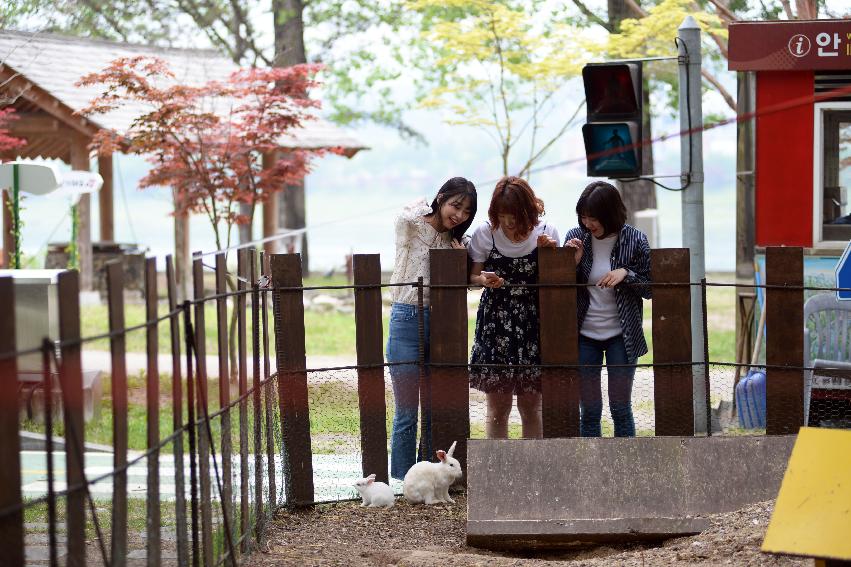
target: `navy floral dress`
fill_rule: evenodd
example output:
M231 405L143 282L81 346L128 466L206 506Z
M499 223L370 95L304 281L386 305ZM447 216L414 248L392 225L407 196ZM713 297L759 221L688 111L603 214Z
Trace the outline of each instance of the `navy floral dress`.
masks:
M541 392L541 371L539 367L509 368L477 367L476 364L540 365L538 306L537 288L510 287L506 288L484 288L477 314L474 342L471 354L470 386L487 393L496 392L518 394ZM515 258L504 256L497 249L494 243L484 264L484 270L494 272L505 280L506 284L537 284L538 248L524 256Z

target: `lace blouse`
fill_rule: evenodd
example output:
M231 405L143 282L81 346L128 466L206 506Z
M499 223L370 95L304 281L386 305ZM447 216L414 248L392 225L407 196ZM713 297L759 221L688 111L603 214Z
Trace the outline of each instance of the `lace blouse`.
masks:
M423 216L431 213L431 206L423 197L404 207L395 220L395 265L390 283L415 282L422 275L425 284L429 284L429 249L434 248L451 248L451 235L449 231L441 233L434 229ZM418 300L417 287L398 286L390 288L392 302L417 305ZM429 289L425 287L423 295L424 304L428 305Z

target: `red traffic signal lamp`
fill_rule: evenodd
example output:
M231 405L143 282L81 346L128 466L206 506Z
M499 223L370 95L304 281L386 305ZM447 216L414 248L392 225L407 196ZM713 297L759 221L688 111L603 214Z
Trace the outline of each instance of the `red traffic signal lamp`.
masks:
M586 151L588 176L613 178L636 177L642 174L641 146L642 134L642 67L640 62L587 64L582 72L586 98L587 121L583 128L583 135Z

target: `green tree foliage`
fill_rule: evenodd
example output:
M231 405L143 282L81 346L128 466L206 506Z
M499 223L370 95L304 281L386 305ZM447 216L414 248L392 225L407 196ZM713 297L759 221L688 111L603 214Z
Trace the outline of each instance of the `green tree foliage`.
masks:
M569 119L543 135L547 117L556 105L556 97L569 78L576 76L581 70L584 52L576 40L577 30L571 25L557 21L541 2L521 2L482 0L412 0L407 6L420 16L422 35L420 65L427 70L424 95L419 102L424 108L440 108L449 114L448 123L479 127L492 138L498 147L504 174L513 173L524 175L565 132L581 109L581 103ZM530 149L519 161L514 156L521 142Z
M222 0L62 0L11 0L0 7L0 23L5 27L68 33L81 36L165 46L196 47L203 40L242 66L274 66L276 57L273 33L284 22L297 19L305 31L306 62L323 64L323 70L319 77L323 84L322 97L332 120L343 125L369 121L395 128L404 136L419 137L418 133L402 120L403 111L410 106L410 97L403 103L392 87L410 65L401 54L412 37L402 0L275 0L271 4Z
M728 54L726 30L730 23L739 21L813 19L824 17L836 19L850 15L848 7L844 7L844 13L837 12L834 7L842 3L823 0L762 0L756 2L745 0L621 0L629 16L620 23L619 29L612 28L599 18L580 0L572 0L585 16L588 23L601 25L612 33L598 49L615 57L627 58L675 55L676 51L673 40L677 33L677 28L685 17L690 14L699 24L704 34L705 42L703 57L705 63L702 73L706 88L716 91L733 111L737 110L735 98L718 78L718 72L725 72ZM676 97L675 71L673 67L657 66L651 69L651 75L654 79L670 84L672 98Z

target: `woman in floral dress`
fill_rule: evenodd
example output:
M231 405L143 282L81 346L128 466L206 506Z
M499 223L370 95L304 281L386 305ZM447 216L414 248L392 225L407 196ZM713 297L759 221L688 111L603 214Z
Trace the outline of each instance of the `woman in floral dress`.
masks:
M545 206L526 181L517 177L504 177L496 185L488 211L489 222L477 228L473 234L468 249L472 264L470 283L484 287L478 311L471 357L471 385L486 394L487 404L486 433L489 438L508 438L508 419L515 394L521 419L523 436L527 438L542 437L541 382L540 360L537 288L522 285L537 283L538 247L556 247L559 237L555 228L540 221ZM491 364L515 366L519 368L486 366Z

